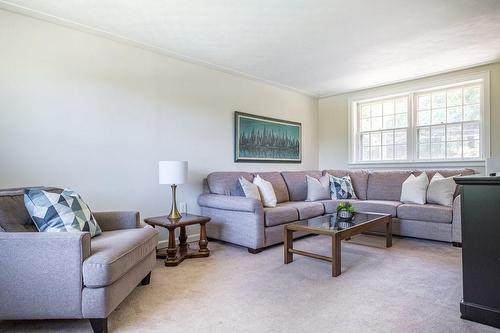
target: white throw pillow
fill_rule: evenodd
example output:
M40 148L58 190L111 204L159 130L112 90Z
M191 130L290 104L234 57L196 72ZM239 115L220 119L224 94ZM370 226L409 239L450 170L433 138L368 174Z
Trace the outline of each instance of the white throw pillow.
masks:
M272 185L271 183L263 179L258 175L253 179L253 184L254 184L258 187L260 194L264 207L276 207L277 203L277 199Z
M329 175L322 176L318 179L306 175L307 185L307 197L306 201L310 201L325 200L330 199L330 184Z
M457 186L452 176L445 179L440 173L436 173L432 178L429 184L427 192L427 202L441 205L446 206L452 206L453 202L453 197Z
M424 171L417 178L412 174L403 182L402 187L401 197L400 201L404 203L425 204L426 202L426 198L427 188L429 183L427 175Z
M257 200L261 201L261 196L260 196L258 187L243 177L240 177L239 181L245 195L245 197L250 198L257 199Z

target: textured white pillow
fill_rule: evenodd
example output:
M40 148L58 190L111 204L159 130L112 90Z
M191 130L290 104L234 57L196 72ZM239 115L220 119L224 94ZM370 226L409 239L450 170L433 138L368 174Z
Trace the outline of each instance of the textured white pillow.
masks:
M245 195L245 197L250 198L256 199L260 201L261 201L261 195L260 197L258 186L250 182L246 179L244 177L240 177L239 181Z
M417 178L412 174L403 182L402 187L401 197L400 201L404 203L425 204L426 202L426 198L427 188L429 183L427 175L424 171Z
M429 184L427 192L427 203L433 203L445 206L452 206L453 202L453 198L456 188L456 184L453 177L444 178L440 173L436 173L432 178Z
M271 183L263 179L258 175L253 179L253 184L254 184L258 187L263 204L266 207L276 207L277 204L277 200L273 187Z
M310 201L325 200L330 199L330 184L329 175L322 176L318 179L306 175L307 185L307 197L306 201Z

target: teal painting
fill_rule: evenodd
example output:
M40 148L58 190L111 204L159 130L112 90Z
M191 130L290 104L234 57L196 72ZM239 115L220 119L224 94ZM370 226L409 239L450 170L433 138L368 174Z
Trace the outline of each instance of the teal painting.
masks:
M271 118L236 112L235 115L235 162L262 162L301 163L301 124L299 123Z

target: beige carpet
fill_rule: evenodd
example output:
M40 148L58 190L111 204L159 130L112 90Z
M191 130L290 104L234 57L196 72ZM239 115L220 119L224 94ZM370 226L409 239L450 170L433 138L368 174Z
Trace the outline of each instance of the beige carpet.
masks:
M396 237L392 249L384 248L384 238L362 235L342 244L342 276L331 278L330 263L298 256L290 265L283 265L283 247L277 246L256 255L248 254L246 249L226 244L211 243L212 253L211 258L186 261L176 268L166 268L159 259L152 276L152 284L137 288L110 317L110 330L116 332L351 332L500 332L493 328L460 319L459 304L461 297L461 250L448 244ZM32 332L91 332L90 325L84 320L66 321L30 321L0 322L1 331ZM328 255L330 251L329 238L317 236L296 241L296 248L312 250Z

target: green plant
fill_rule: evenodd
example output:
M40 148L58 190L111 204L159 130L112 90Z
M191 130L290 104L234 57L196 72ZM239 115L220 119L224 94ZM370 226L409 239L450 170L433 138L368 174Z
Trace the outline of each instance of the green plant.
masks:
M340 202L337 207L337 212L344 211L351 212L349 213L354 213L354 207L348 202Z

